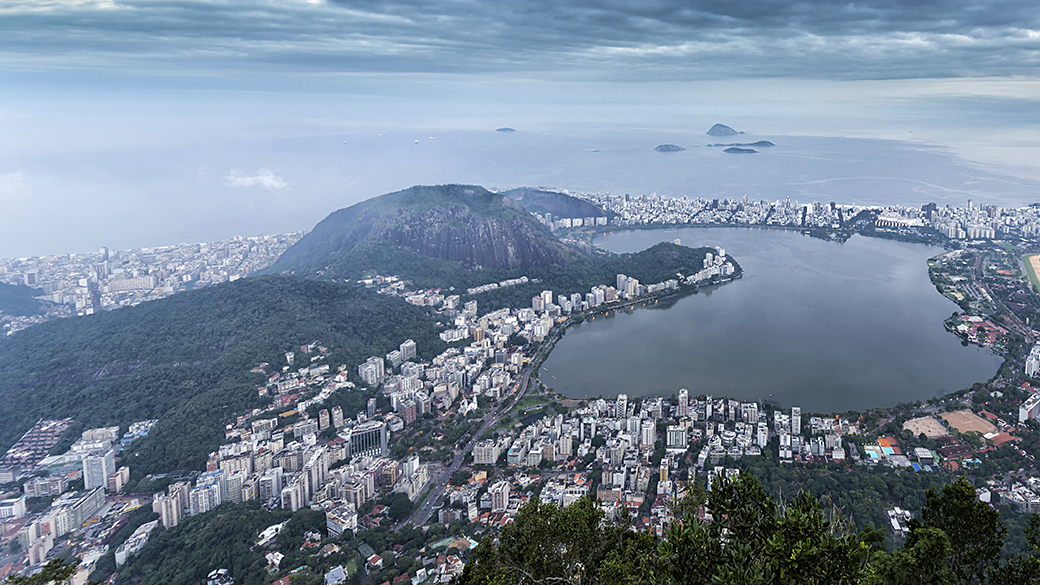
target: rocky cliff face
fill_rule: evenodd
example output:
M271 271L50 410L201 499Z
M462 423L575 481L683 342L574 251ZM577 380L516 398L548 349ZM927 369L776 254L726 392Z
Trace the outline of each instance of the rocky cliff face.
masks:
M401 246L413 250L423 256L457 262L467 268L520 268L566 264L576 253L553 236L551 232L516 202L477 186L447 185L431 187L421 186L381 196L335 212L315 226L314 230L285 252L271 270L278 272L310 272L334 264L357 249Z
M384 223L374 234L378 240L395 243L412 249L426 256L459 262L465 267L514 268L566 264L563 246L540 223L529 220L524 211L502 217L487 217L476 214L463 204L450 207L441 207L419 212L406 212ZM513 203L507 199L503 206Z

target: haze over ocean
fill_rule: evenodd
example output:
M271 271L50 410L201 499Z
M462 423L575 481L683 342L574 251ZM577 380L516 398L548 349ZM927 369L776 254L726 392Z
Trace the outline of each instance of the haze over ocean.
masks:
M267 1L13 0L0 5L0 257L170 244L309 228L333 209L416 184L550 185L568 189L685 195L816 198L852 203L987 202L1010 205L1032 202L1040 184L1040 14L1028 0L992 2L689 2L618 3L599 0L559 3L519 0L512 3L306 0ZM705 131L714 123L724 123L756 137L775 138L779 148L738 162L693 149L664 158L651 150L658 144L706 145ZM515 127L516 135L493 135L502 126Z

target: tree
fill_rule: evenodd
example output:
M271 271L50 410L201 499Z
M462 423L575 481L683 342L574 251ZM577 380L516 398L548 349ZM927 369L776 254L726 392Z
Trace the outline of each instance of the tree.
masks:
M396 493L391 498L388 514L394 521L401 521L407 518L412 512L414 508L413 502L403 493Z
M933 528L920 528L913 543L907 542L906 546L892 554L883 553L874 560L868 582L872 585L955 585L959 583L956 575L947 560L953 550L948 536L941 530Z
M728 583L789 583L793 584L858 583L864 578L871 548L868 542L876 539L852 533L846 524L834 515L825 514L817 500L804 492L787 505L779 505L770 498L760 484L751 475L742 475L735 481L720 477L708 495L707 505L713 520L709 523L686 517L682 522L672 524L658 550L668 575L667 582L679 584L711 582Z
M930 489L926 492L926 502L921 511L921 520L913 519L909 522L910 532L904 548L915 549L924 529L939 529L949 538L950 550L947 559L959 582L968 584L983 583L988 572L997 567L1007 528L1000 521L999 513L977 499L974 488L962 477L938 490ZM929 538L936 538L930 532Z
M45 585L52 582L59 583L67 581L75 574L77 566L75 562L66 562L60 559L53 559L46 564L40 572L30 576L13 575L9 576L3 583L6 585Z

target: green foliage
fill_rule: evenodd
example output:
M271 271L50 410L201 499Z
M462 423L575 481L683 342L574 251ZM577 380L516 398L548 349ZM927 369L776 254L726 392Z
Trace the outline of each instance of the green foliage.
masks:
M474 475L470 472L465 470L461 470L453 473L450 479L450 484L454 486L460 486L465 485L468 481Z
M44 294L42 290L22 285L11 285L0 282L0 314L20 316L30 316L42 313L41 306L47 304L33 297Z
M262 551L253 549L254 539L260 531L289 517L290 513L282 511L273 512L262 509L257 501L242 504L225 504L208 513L188 518L173 529L154 531L145 547L120 568L116 583L120 585L132 583L139 585L192 585L204 581L207 574L214 569L227 568L237 583L265 583L267 562Z
M962 477L943 487L941 491L932 489L927 491L927 502L921 513L921 520L913 519L910 523L911 532L905 546L912 549L917 545L922 529L936 529L942 532L948 539L950 549L946 559L959 581L966 584L983 583L988 572L996 567L999 560L1006 529L1000 521L999 513L977 499L974 488Z
M77 562L66 562L60 559L51 559L43 568L40 572L30 576L12 575L2 582L6 585L46 585L53 582L60 583L68 580L75 574L77 566Z
M395 521L399 522L407 519L414 509L414 503L403 493L395 493L389 497L389 508L388 513L389 517Z
M881 531L855 532L846 518L821 506L820 501L804 491L786 503L778 503L751 474L742 474L734 480L720 478L706 497L692 489L680 510L680 519L666 527L663 539L651 532L630 530L624 509L616 522L603 522L603 513L591 499L583 499L566 509L539 503L535 497L520 510L515 523L503 529L497 547L489 536L478 545L457 583L466 584L518 585L560 583L745 584L954 585L978 583L997 585L1040 584L1040 517L1033 516L1028 530L1029 554L999 558L1004 531L996 513L974 498L974 490L962 479L930 493L920 521L913 523L911 536L903 548L890 553L881 548ZM703 520L697 516L702 504L709 515Z
M58 320L33 327L0 342L0 448L8 447L41 417L73 417L78 420L70 435L85 427L127 423L148 418L160 419L148 437L138 442L128 460L137 473L203 467L206 455L223 441L223 423L260 404L255 387L265 379L248 371L262 361L274 362L289 348L318 340L333 350L326 360L333 366L342 363L353 366L373 355L382 355L413 337L421 354L430 357L444 348L435 326L423 310L359 287L283 276L251 278L173 296L169 298L86 317Z
M458 582L508 584L565 582L599 583L857 583L865 577L870 548L864 538L831 521L814 498L803 494L788 506L778 506L755 479L746 476L731 483L723 479L707 498L714 520L707 524L688 513L682 522L671 523L665 540L659 540L653 533L632 531L625 523L602 523L603 512L587 497L565 509L533 499L519 511L515 523L503 529L497 549L488 537L474 550L474 558L467 566Z

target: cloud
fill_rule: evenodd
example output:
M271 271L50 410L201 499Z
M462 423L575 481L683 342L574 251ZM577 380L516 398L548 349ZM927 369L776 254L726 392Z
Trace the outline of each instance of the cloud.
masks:
M0 66L45 70L70 66L201 73L219 71L435 73L559 73L614 80L779 77L862 79L924 77L1033 76L1040 65L1040 14L1034 0L865 0L847 3L830 0L577 0L569 2L542 0L487 1L469 0L297 0L281 2L266 0L102 0L13 0L0 9Z
M252 176L241 175L234 170L221 181L225 187L232 188L247 188L259 186L271 191L278 191L289 188L289 184L282 178L276 175L272 171L265 169L260 169Z
M29 182L23 173L17 171L4 174L0 174L0 200L15 200L28 193L29 187Z

